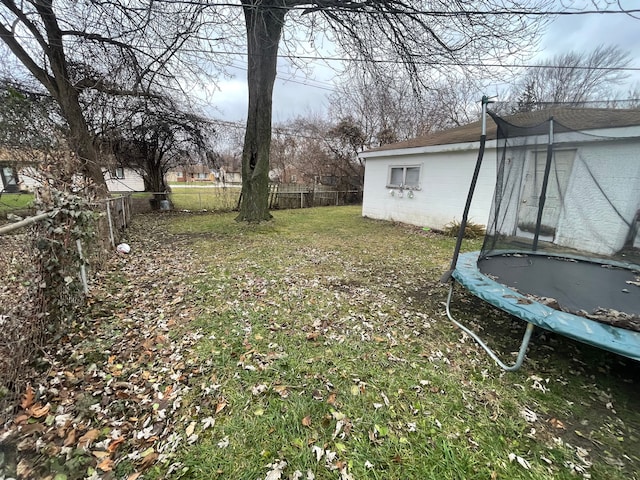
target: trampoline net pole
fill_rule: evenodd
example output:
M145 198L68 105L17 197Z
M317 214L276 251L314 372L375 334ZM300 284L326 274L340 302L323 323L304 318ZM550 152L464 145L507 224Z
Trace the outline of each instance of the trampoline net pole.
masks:
M532 246L532 251L537 251L541 225L542 221L543 212L546 200L546 195L553 156L553 117L551 117L549 121L549 139L547 147L545 168L539 200L536 223L534 238Z
M455 269L465 232L470 208L483 159L486 141L486 117L487 105L489 101L485 95L482 99L482 130L480 140L479 152L466 201L461 221L459 226L459 230L449 270L443 274L440 280L441 283L447 283L451 278L452 273Z

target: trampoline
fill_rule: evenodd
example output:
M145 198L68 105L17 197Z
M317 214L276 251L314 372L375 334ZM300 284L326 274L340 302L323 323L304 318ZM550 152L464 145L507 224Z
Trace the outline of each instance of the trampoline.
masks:
M575 114L581 118L599 114L600 110L575 112L570 109L564 125L550 115L541 121L539 112L506 120L489 112L496 125L495 135L497 156L495 193L482 251L460 254L464 230L487 140L486 125L484 121L478 158L450 268L442 280L451 282L445 310L450 320L477 341L502 368L509 371L517 370L522 365L534 328L538 327L640 362L640 153L635 149L628 128L623 135L609 129L605 135L579 131L566 125ZM486 302L526 322L527 326L515 363L507 366L474 332L452 316L451 305L455 282ZM483 100L483 115L488 101ZM616 120L607 122L615 127ZM619 122L630 122L628 117Z

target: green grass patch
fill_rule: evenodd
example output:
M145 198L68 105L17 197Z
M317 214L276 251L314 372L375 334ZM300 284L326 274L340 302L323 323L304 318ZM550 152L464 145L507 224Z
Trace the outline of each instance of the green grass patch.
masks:
M2 193L0 196L0 217L5 217L7 213L20 212L28 209L32 206L34 195L30 193Z
M237 207L240 192L240 188L234 187L218 188L220 187L189 187L171 186L172 192L170 196L175 208L182 210L188 210L197 211L201 210L214 211L229 211Z
M437 281L448 266L455 239L408 226L362 218L359 207L329 207L273 212L274 221L250 226L233 221L234 214L166 216L166 227L206 268L206 275L194 276L190 302L198 313L184 331L171 332L178 337L187 331L201 335L186 361L201 368L180 411L185 422L195 421L197 438L153 469L152 476L162 477L170 466L185 478L202 479L228 478L253 480L267 478L362 479L512 479L639 478L640 404L637 395L638 365L546 332L534 339L523 369L515 373L503 373L478 347L445 319L443 303L448 289ZM488 343L507 357L516 348L524 323L492 309L458 289L453 312L482 332ZM478 250L481 240L464 240L463 250Z

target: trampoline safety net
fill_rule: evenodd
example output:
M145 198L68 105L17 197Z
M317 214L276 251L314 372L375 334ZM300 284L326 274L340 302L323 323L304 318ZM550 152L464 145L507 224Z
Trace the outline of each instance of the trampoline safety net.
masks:
M557 309L640 332L640 147L640 138L633 136L633 128L590 128L579 109L563 109L542 121L534 115L511 117L509 122L490 112L497 126L497 181L487 231L478 263L481 272L496 280ZM584 125L584 131L575 130L576 126ZM523 119L515 125L514 118ZM633 114L640 119L640 111Z

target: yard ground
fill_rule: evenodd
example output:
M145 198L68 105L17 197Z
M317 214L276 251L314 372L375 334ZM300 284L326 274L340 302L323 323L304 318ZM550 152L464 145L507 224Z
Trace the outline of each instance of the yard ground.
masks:
M18 413L0 435L0 471L26 478L139 479L143 478L242 479L638 479L640 468L640 364L546 333L535 336L521 371L506 374L445 318L443 303L448 289L437 282L450 260L454 240L421 229L361 218L359 206L274 212L274 222L253 227L233 222L234 214L139 214L128 233L131 255L112 257L92 286L90 304L82 318L44 351ZM458 289L453 313L479 328L488 343L508 356L517 346L524 328L523 323L493 310ZM479 248L478 240L465 243L466 250Z

